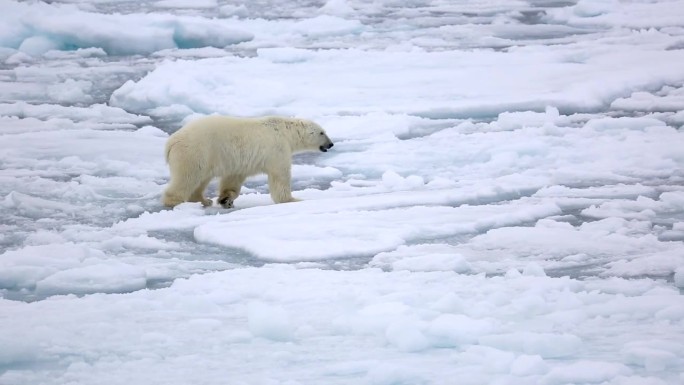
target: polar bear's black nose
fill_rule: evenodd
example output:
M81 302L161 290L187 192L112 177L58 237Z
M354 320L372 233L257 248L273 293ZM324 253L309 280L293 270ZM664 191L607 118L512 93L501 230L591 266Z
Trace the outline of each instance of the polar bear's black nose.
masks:
M327 152L334 144L331 142L329 142L319 147L320 151L325 152Z

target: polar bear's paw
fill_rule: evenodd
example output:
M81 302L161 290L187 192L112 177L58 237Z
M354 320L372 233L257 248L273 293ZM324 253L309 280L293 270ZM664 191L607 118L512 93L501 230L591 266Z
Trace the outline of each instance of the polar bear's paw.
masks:
M225 209L235 208L234 207L233 200L226 196L227 197L219 198L218 203Z
M234 200L238 197L238 193L237 193L233 190L231 190L227 189L220 192L222 193L219 195L218 202L224 209L234 208Z

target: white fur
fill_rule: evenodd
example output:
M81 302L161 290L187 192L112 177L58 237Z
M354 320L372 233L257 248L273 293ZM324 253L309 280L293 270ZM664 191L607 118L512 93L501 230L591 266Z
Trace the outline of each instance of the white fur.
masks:
M267 174L270 193L276 203L297 201L290 193L292 153L308 151L318 151L332 147L332 143L320 126L309 120L282 117L240 118L224 116L209 116L192 121L170 136L166 144L166 159L170 169L171 180L162 197L164 205L171 207L186 201L200 202L207 207L213 203L203 195L207 185L215 177L221 178L219 189L219 201L226 207L232 207L232 202L237 198L244 180L250 176L263 173Z

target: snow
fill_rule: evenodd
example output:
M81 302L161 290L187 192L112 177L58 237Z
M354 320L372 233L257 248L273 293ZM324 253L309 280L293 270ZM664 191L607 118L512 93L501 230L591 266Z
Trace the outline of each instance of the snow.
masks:
M460 276L447 272L389 274L372 268L345 272L270 266L233 270L176 281L169 289L139 291L124 295L57 296L31 304L7 301L6 308L16 320L3 326L10 336L29 327L33 332L7 346L15 346L16 355L3 358L4 365L19 365L17 360L50 362L67 360L56 382L107 374L109 383L136 382L148 377L151 369L164 368L156 376L160 381L188 381L199 376L209 382L219 381L228 372L236 382L267 382L282 378L315 378L330 383L389 381L397 376L430 383L458 375L467 379L466 383L497 381L563 384L573 382L599 383L620 377L636 381L647 377L677 379L676 369L681 365L682 344L662 339L664 331L682 332L678 323L659 323L658 328L644 328L641 310L654 312L666 308L680 295L672 290L649 295L649 303L640 300L648 291L662 284L651 280L633 296L599 290L590 283L565 278ZM530 295L530 289L547 297L547 307L536 312L520 312L514 300ZM4 381L41 379L41 371L16 369L4 372ZM617 350L603 350L605 332L618 344ZM464 306L447 309L443 304L447 296L458 299ZM59 319L35 317L35 311L60 315ZM607 285L617 290L625 281Z
M167 8L215 8L219 3L215 0L202 0L198 1L176 0L162 0L154 3L154 7Z
M680 265L675 271L674 279L675 281L675 285L680 288L684 287L684 269Z
M248 305L247 314L247 319L248 327L253 336L258 337L262 337L270 340L279 341L287 341L292 339L293 332L290 317L285 309L279 306L271 306L257 302L253 302Z
M217 0L59 0L48 3L0 1L0 347L0 384L154 384L447 384L549 384L664 385L684 382L684 152L684 71L682 0L531 2L360 1L348 0L231 3ZM322 125L336 144L330 152L294 156L292 187L300 202L274 205L264 175L249 178L232 210L187 203L166 210L159 201L169 177L162 150L168 135L193 118L214 113L247 116L278 114L312 119ZM216 199L216 184L211 184L207 196Z
M256 115L268 113L289 114L362 114L380 111L401 112L433 118L445 117L488 116L496 111L543 110L550 105L567 112L595 110L636 88L660 86L684 81L684 75L671 63L684 61L682 50L655 50L651 45L629 46L629 50L638 51L627 59L621 49L606 51L600 50L591 57L580 61L567 56L575 53L560 52L555 48L521 48L507 52L485 51L453 51L407 52L365 51L353 48L323 51L310 58L296 50L259 50L256 58L227 57L203 61L177 61L164 63L138 82L129 82L112 95L111 104L130 110L144 112L152 106L186 104L196 112ZM602 78L599 87L587 73ZM491 69L505 60L509 65ZM623 65L617 71L613 67L616 61ZM170 78L172 73L174 82L162 81ZM311 105L316 105L316 111L309 111ZM235 100L226 105L222 100ZM372 71L382 67L382 72ZM234 72L244 76L235 77Z
M161 14L109 14L82 11L71 5L56 5L41 3L29 4L11 1L2 1L1 7L3 28L0 32L0 44L5 47L14 48L32 56L38 56L55 49L64 50L97 47L110 54L148 54L164 48L188 48L208 46L220 47L250 40L252 35L237 29L232 29L224 23L212 20ZM158 6L187 6L187 2L172 1L168 2L157 2ZM200 4L200 8L208 5Z

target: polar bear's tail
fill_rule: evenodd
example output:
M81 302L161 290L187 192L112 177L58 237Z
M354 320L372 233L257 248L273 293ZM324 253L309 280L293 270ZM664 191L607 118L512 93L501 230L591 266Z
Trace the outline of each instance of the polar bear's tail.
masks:
M174 144L176 144L176 141L172 140L167 140L166 144L165 145L165 159L167 164L169 163L169 159L171 150Z

